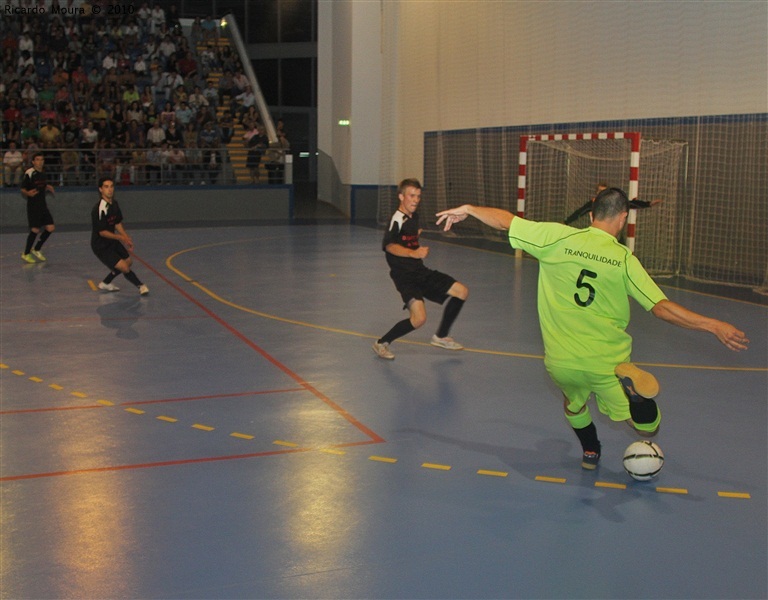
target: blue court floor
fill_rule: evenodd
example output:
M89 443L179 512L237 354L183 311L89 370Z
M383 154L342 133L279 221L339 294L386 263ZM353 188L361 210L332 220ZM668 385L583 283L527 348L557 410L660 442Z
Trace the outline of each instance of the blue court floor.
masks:
M561 397L544 372L535 301L537 262L433 239L427 265L451 273L470 288L470 298L450 334L468 349L454 353L428 345L443 309L430 303L426 327L393 344L395 361L380 360L370 344L406 314L391 283L375 228L333 225L133 231L136 272L152 291L144 298L120 276L118 294L93 290L106 271L89 250L89 232L55 232L44 249L49 261L31 266L20 262L24 234L0 235L0 494L0 597L10 599L383 598L752 598L767 598L768 307L664 286L669 297L694 310L732 322L749 333L751 350L732 354L711 335L670 327L633 305L634 360L650 369L661 382L662 428L656 439L668 459L659 477L636 483L620 465L624 448L636 438L627 426L596 417L604 458L596 473L580 470L580 446L563 417Z

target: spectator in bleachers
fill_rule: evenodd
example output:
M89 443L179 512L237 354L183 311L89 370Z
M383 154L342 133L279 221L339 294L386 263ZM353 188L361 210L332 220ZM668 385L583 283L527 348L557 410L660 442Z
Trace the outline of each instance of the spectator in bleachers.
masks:
M30 52L26 51L22 51L19 55L17 62L17 72L22 73L26 72L27 68L31 67L34 73L35 62Z
M166 139L166 134L165 130L161 125L160 119L156 119L148 131L146 135L147 142L153 146L160 146Z
M194 140L191 140L185 143L186 176L189 181L189 185L194 185L195 181L199 181L201 184L205 184L205 175L203 172L203 153Z
M177 61L177 65L180 73L185 81L194 81L198 76L199 67L197 62L194 57L193 53L191 51L187 51L184 57Z
M138 102L140 95L137 88L136 88L135 84L129 84L125 86L125 89L122 95L122 104L125 106L130 106L134 102Z
M112 141L106 141L101 143L101 148L98 153L97 164L97 172L99 177L110 177L114 180L117 164L117 152Z
M220 104L224 104L224 97L229 97L230 101L234 99L234 89L235 89L232 71L227 69L224 72L218 83L218 91Z
M109 50L106 54L106 56L102 59L101 64L103 71L108 72L113 69L117 69L117 59L114 50Z
M220 121L219 126L221 134L222 143L226 145L230 143L234 135L235 129L233 116L231 112L227 111L223 115Z
M88 114L88 119L92 121L95 125L99 121L107 118L108 116L106 109L102 106L100 101L97 98L92 100L91 108Z
M165 35L158 47L159 55L162 61L164 66L167 66L170 59L176 52L176 46L172 39L170 35Z
M186 156L184 150L180 147L176 146L174 147L170 147L167 152L167 169L169 176L169 181L174 183L182 180L186 165Z
M215 122L212 120L208 120L199 133L198 142L199 146L204 149L219 148L222 142L221 132L217 128Z
M174 91L172 97L172 101L174 106L178 106L182 102L186 102L188 99L188 93L184 85L178 85Z
M189 104L192 109L196 114L202 111L207 111L209 104L208 100L201 90L200 86L195 86L194 91L189 97Z
M247 120L255 125L261 124L261 117L255 105L250 105L241 115L239 119L240 122L243 126Z
M84 111L91 105L91 95L90 88L87 83L80 83L75 84L72 93L72 97L73 105L77 111L82 113Z
M88 84L88 76L84 69L83 64L78 64L72 72L70 78L72 86L75 86L81 83Z
M66 148L60 153L61 169L61 175L63 184L68 186L80 184L79 177L79 154L73 148Z
M211 15L207 15L201 24L202 32L202 39L203 43L216 43L218 36L218 25Z
M18 105L18 100L14 97L10 97L8 101L8 106L3 112L3 130L7 137L9 129L9 124L13 124L18 127L22 120L22 115Z
M16 140L11 140L8 144L8 149L3 156L3 180L5 187L18 187L20 183L23 172L23 157L22 153L18 148Z
M214 81L209 80L205 88L202 93L207 102L208 107L212 109L214 115L219 104L219 95L218 90Z
M69 91L69 87L65 84L59 86L54 97L54 104L57 110L60 112L71 102L71 95Z
M176 115L171 102L167 101L164 106L163 110L160 114L159 120L162 127L167 130L171 122L175 121Z
M249 82L242 69L237 69L233 78L233 82L234 86L233 91L235 97L245 92L247 88L251 88Z
M19 107L22 117L22 123L27 122L31 120L34 122L37 118L39 113L38 108L36 103L26 98L22 98L20 107Z
M104 142L111 140L112 134L112 129L107 119L100 119L94 122L94 127L98 134L99 140L99 146L104 148Z
M171 68L170 70L164 71L159 80L158 85L164 94L165 100L170 101L172 98L173 91L179 87L184 85L184 79L177 73L175 69Z
M168 126L165 132L166 136L165 140L170 148L181 148L183 142L182 131L178 128L176 120L172 120Z
M122 35L124 40L128 43L134 45L139 43L140 29L138 23L136 19L130 19L123 24L122 31Z
M33 85L30 81L26 81L21 92L21 96L22 100L27 100L33 103L37 103L38 94Z
M196 147L198 146L199 135L199 131L194 122L188 122L184 127L182 131L182 144L184 148L188 147L190 142L193 142Z
M80 148L91 149L95 148L98 141L98 133L94 126L94 122L90 118L80 132Z
M125 115L126 119L130 125L132 121L136 121L139 127L143 133L143 126L145 119L145 114L139 102L140 101L132 101L128 107Z
M123 111L123 104L119 101L115 101L108 112L108 116L109 120L113 123L124 123L125 119L125 115Z
M139 147L134 147L129 143L129 148L131 152L131 164L133 168L134 178L134 183L139 184L143 184L147 182L146 175L147 154L143 146Z
M150 31L150 26L151 10L147 2L143 2L137 11L137 21L140 32L140 39L145 40Z
M30 57L33 55L35 47L33 41L28 32L23 32L18 40L18 50L20 53L27 52Z
M133 65L133 71L138 81L145 83L150 80L149 79L148 65L143 55L139 55Z
M62 129L62 140L64 147L71 148L75 148L79 146L80 128L78 125L77 117L73 115L69 116Z
M88 75L88 82L91 88L95 88L102 83L102 75L97 67L92 67Z
M191 123L193 124L193 118L195 113L186 101L181 101L177 106L175 113L176 121L184 128Z
M129 123L123 139L124 146L132 143L135 147L144 148L146 144L146 137L143 128L137 119L132 119Z
M58 115L50 102L46 102L40 110L39 114L39 118L40 122L44 123L48 123L50 121L54 122L54 123L58 121Z

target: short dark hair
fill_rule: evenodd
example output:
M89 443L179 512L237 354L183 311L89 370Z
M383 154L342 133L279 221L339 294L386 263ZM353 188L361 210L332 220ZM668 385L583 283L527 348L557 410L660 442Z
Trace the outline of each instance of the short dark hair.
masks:
M413 187L420 190L422 189L422 186L418 179L414 178L407 178L402 180L398 186L398 194L404 193L405 188L409 187Z
M45 156L43 152L36 152L32 155L32 159L33 161L39 156L44 158Z
M605 220L613 218L629 210L629 201L625 192L621 189L612 187L601 191L596 197L592 207L593 220Z
M109 176L104 176L99 179L98 184L98 188L101 188L106 181L113 181L114 184L114 178Z

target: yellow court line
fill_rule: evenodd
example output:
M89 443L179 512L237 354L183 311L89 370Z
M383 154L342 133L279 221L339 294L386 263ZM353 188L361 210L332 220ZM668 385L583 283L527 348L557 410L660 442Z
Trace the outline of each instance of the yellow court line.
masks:
M44 381L40 378L36 377L29 377L29 380L35 382L40 382Z
M396 463L398 459L392 458L373 455L369 456L369 460L379 462L389 463L392 464Z
M323 448L319 449L319 451L324 453L336 455L345 455L346 453L345 451L337 449L331 448Z
M87 398L87 394L80 392L74 391L76 392L71 392L70 395L80 398Z
M748 493L731 492L727 492L719 491L717 496L728 498L747 499L751 499L751 495Z
M161 415L156 417L157 420L159 420L167 422L174 423L178 421L178 419L172 417Z
M657 492L662 493L679 494L684 495L688 494L688 490L683 488L675 488L661 487L657 487L656 490Z
M96 400L98 401L96 402L105 406L114 406L114 403L110 401L102 399Z
M566 483L567 480L564 478L559 478L543 476L536 476L534 480L539 481L553 483Z
M507 472L495 471L485 470L481 469L477 471L477 474L482 475L492 476L499 477L507 477L508 473Z
M241 439L252 440L255 436L247 434L244 434L236 432L233 432L229 434L231 435L229 436Z
M190 427L205 431L212 431L216 428L213 427L200 424L194 424Z
M140 415L145 414L145 411L138 409L129 407L124 409L127 412L131 412L129 413Z
M185 281L191 284L216 301L235 309L264 318L290 324L328 332L376 340L379 336L355 331L331 327L277 316L240 305L223 298L173 265L173 260L177 257L186 253L218 246L259 241L263 240L248 239L244 240L229 241L203 245L179 251L169 256L166 260L166 267ZM731 367L700 365L663 364L635 362L636 365L664 368L674 368L700 370L709 370L743 372L768 372L768 367ZM475 348L464 348L465 352L477 353L498 356L544 360L544 355L491 350ZM400 339L395 343L430 347L431 343Z
M98 291L98 289L96 285L93 281L89 279L87 282L92 291Z
M617 489L621 489L623 490L627 488L626 484L613 483L609 482L603 482L599 481L594 483L595 487L610 488Z
M289 447L298 447L299 445L295 443L286 441L278 440L274 440L272 444L277 445Z
M63 386L61 386L57 384L49 384L49 387L55 390L59 390L57 391L63 390Z
M13 370L12 373L18 376L26 375L25 374L25 372L18 370Z
M451 470L451 466L447 465L438 464L430 463L423 463L421 466L424 468L432 469L437 470L441 470L446 471Z

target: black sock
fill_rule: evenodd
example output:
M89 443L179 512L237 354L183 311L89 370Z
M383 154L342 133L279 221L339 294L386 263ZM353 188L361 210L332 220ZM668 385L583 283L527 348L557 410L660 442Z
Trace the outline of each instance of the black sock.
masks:
M447 336L453 323L457 317L463 306L464 300L457 297L451 297L445 308L441 322L436 334L438 338L443 338Z
M29 254L31 250L35 240L37 236L37 233L31 231L28 235L26 242L24 254Z
M601 445L598 439L594 423L591 423L587 426L580 429L573 428L582 446L583 452L596 452L600 455Z
M377 342L382 343L390 343L396 339L401 337L415 330L415 328L411 323L410 319L404 319L398 323Z
M110 284L120 273L119 271L113 270L104 278L103 283L108 284Z
M125 273L124 272L124 277L131 283L138 287L142 285L142 283L133 271L129 271Z
M44 230L41 235L35 247L35 250L40 251L42 247L46 240L50 237L51 233L50 231L46 230Z

